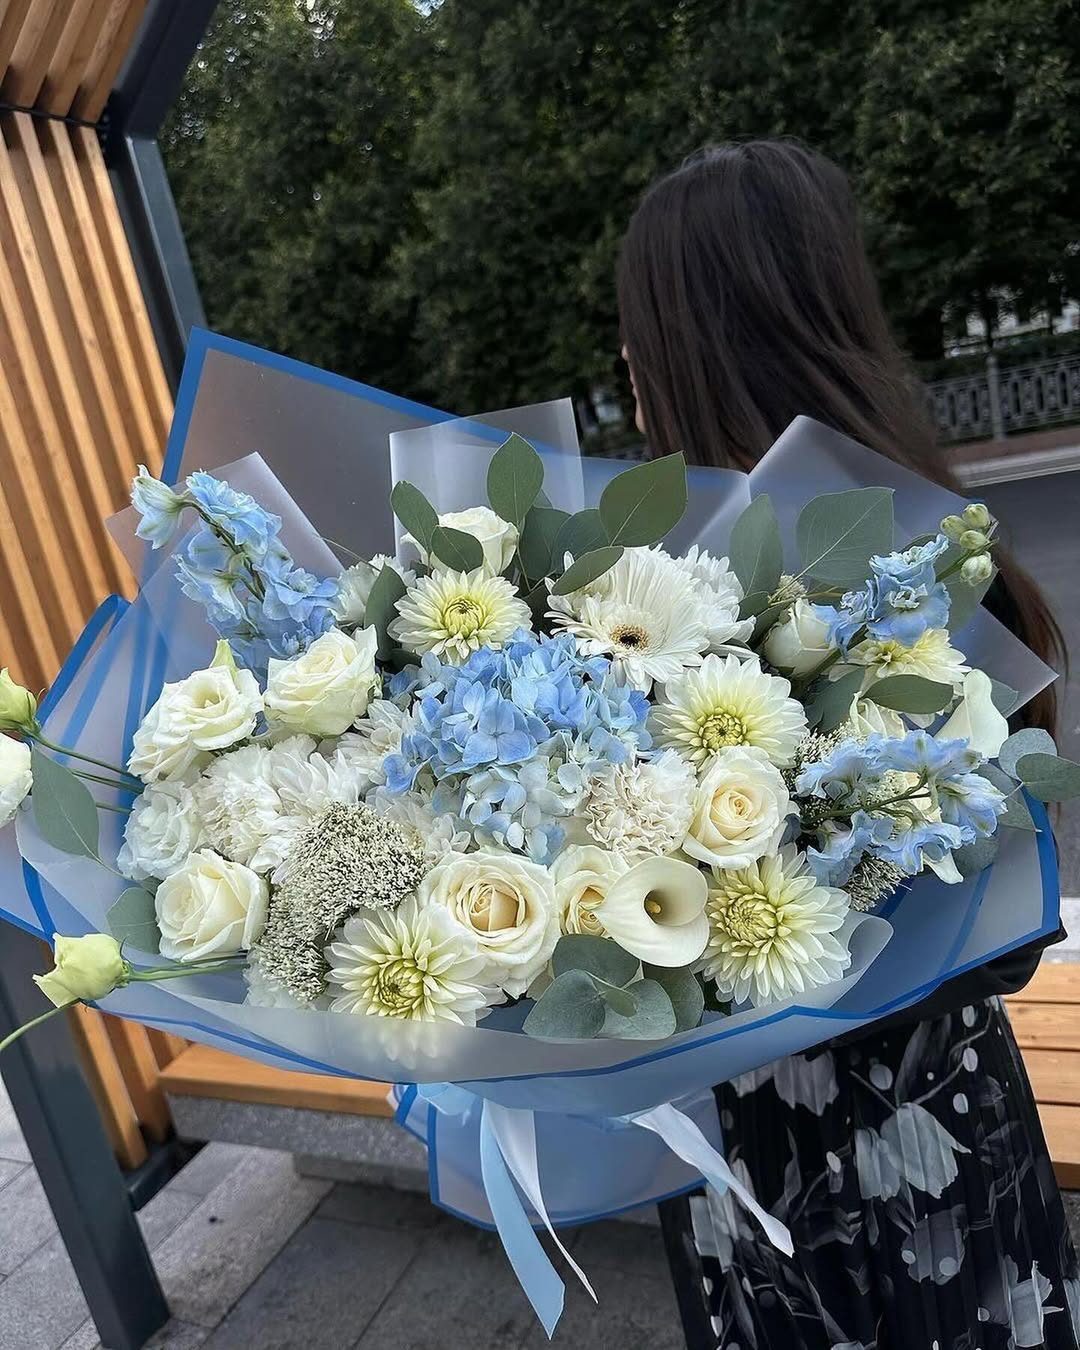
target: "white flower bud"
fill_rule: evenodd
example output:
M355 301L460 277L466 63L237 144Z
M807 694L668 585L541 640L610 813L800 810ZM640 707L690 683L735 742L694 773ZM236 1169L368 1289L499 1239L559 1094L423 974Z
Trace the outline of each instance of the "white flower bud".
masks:
M122 956L118 942L110 935L97 933L78 937L58 935L54 938L54 969L44 975L33 975L34 981L55 1006L59 1007L77 1000L95 1001L127 982L128 966Z
M977 585L989 579L993 572L993 564L990 557L987 553L980 553L965 560L960 569L963 580L970 585Z
M29 690L15 683L6 667L0 671L0 728L13 729L27 729L34 723L37 707L37 700Z

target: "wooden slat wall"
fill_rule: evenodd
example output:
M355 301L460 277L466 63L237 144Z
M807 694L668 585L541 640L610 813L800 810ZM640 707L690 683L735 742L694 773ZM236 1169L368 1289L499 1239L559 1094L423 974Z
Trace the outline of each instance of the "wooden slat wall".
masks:
M172 404L95 129L75 123L97 121L145 8L146 0L0 0L0 104L35 110L0 112L0 664L35 690L47 686L96 604L112 591L130 592L131 582L104 529L104 518L125 504L129 481L138 462L159 468ZM69 1015L117 1157L129 1169L146 1160L148 1139L163 1139L171 1125L158 1071L184 1048L185 1043L83 1008Z

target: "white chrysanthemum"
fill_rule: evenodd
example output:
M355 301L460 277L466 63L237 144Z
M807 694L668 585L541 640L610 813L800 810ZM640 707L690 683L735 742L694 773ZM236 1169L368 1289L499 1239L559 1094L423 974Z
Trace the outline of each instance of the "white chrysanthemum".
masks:
M701 964L705 975L716 982L718 995L737 1004L749 1001L756 1006L779 1002L814 987L838 981L851 963L850 953L837 935L850 909L845 891L819 884L806 863L805 856L790 846L744 870L715 872L706 907L710 935Z
M717 558L695 544L688 551L684 557L674 559L677 566L692 578L697 588L709 641L710 650L719 652L729 644L746 642L754 630L754 618L739 620L739 608L743 595L743 588L732 570L727 557Z
M335 941L327 948L328 984L340 990L330 1006L332 1012L353 1013L418 1022L446 1021L471 1027L496 994L474 982L484 963L474 939L441 905L420 908L413 899L394 911L380 910L371 917L354 916L347 920Z
M195 809L201 819L206 845L230 861L244 864L259 872L267 871L278 865L288 848L283 839L282 818L286 814L271 775L271 754L264 746L250 745L216 758L193 787Z
M589 794L581 810L589 836L608 850L630 856L671 852L681 844L690 825L696 790L696 776L693 766L674 750L665 750L649 760L611 767L591 781Z
M647 693L655 682L664 683L680 675L687 667L698 666L710 643L696 581L666 554L646 548L627 549L617 563L593 585L565 596L551 595L549 615L556 629L573 633L579 651L586 655L608 655L625 682Z
M368 784L367 777L361 768L337 750L331 755L316 753L314 740L306 736L295 736L275 744L269 751L271 781L279 796L284 814L308 820L335 804L356 805Z
M666 684L650 714L650 727L658 744L672 747L700 767L725 746L748 745L761 748L778 768L791 765L796 750L807 734L806 714L801 704L790 696L790 681L763 672L757 664L731 655L725 657L709 654L699 669L686 671L679 678Z
M927 629L911 647L906 647L896 641L868 639L851 648L847 658L850 663L867 667L867 674L863 687L887 676L900 675L914 675L959 688L962 684L964 675L971 669L965 662L964 654L950 644L948 631L944 629Z
M355 729L341 737L337 745L337 754L366 782L367 788L378 787L385 783L384 763L387 756L400 751L403 733L408 719L407 713L391 701L382 699L371 702L366 714L356 725Z
M123 842L118 853L117 866L123 875L134 880L164 879L183 866L190 854L206 843L196 796L192 786L175 780L149 785L135 802L125 825Z
M335 619L344 627L362 626L365 621L366 606L376 579L386 565L399 574L407 587L415 585L417 578L415 572L404 568L393 558L381 554L375 556L369 561L360 561L343 571L338 579L338 591L331 605Z
M448 663L464 662L471 652L483 647L500 648L517 629L531 627L531 616L528 605L519 598L514 587L502 577L489 575L481 568L469 573L445 571L423 578L397 602L398 617L390 626L390 633L406 650L419 654L433 652Z

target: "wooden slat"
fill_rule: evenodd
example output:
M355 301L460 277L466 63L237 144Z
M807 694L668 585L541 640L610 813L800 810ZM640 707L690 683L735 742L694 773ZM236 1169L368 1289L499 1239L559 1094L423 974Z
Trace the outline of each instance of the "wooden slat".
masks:
M1021 1050L1044 1049L1070 1052L1080 1054L1080 1008L1073 1004L1058 1004L1014 1001L1009 1004L1009 1018Z
M1040 1104L1039 1113L1058 1184L1063 1189L1075 1190L1080 1189L1080 1107L1048 1104Z
M153 1141L162 1142L168 1137L171 1127L171 1118L159 1077L159 1067L145 1028L138 1024L110 1016L104 1016L103 1020L121 1076L137 1120Z
M120 67L134 38L146 7L146 0L112 0L103 16L97 41L82 73L79 87L70 109L72 115L90 121L96 121L100 118Z
M1017 994L1008 996L1008 1003L1042 1002L1070 1004L1080 1003L1080 963L1043 961L1029 984Z
M1038 1049L1027 1049L1023 1055L1036 1099L1041 1104L1067 1105L1080 1107L1080 1055L1066 1051Z
M71 0L36 0L27 16L12 53L10 67L0 87L0 94L15 105L32 106L37 101L52 54L55 50L63 32Z
M147 1034L149 1043L157 1064L159 1068L163 1068L187 1048L187 1042L182 1039L171 1034L154 1028L147 1028Z
M34 0L0 0L0 81L9 66L18 38Z
M200 1045L192 1045L161 1071L161 1081L166 1093L370 1116L391 1117L393 1113L387 1099L388 1085L358 1080L275 1069Z
M78 1004L69 1014L89 1069L88 1080L96 1098L107 1131L120 1164L129 1170L139 1166L147 1159L148 1153L127 1087L113 1051L101 1013Z
M39 105L51 113L67 115L97 42L108 0L68 0L69 10L63 30L50 56L46 72L38 98Z

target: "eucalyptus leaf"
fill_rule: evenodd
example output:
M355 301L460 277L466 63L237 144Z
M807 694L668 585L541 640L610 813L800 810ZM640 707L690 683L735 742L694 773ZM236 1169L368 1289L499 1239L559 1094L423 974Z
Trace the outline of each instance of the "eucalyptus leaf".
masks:
M1057 746L1051 734L1040 728L1023 728L1008 737L1001 747L997 757L1001 769L1015 779L1019 777L1018 762L1025 755L1038 754L1057 756Z
M783 569L783 548L778 521L770 498L766 493L753 498L750 504L740 515L732 528L728 548L730 564L743 589L744 597L740 611L744 617L764 610L770 597L777 589Z
M365 627L376 629L378 637L378 656L385 661L390 659L395 649L395 644L388 631L389 625L397 616L396 603L406 594L406 586L399 573L387 563L382 568L372 586L365 609L364 620Z
M887 677L872 684L866 691L865 697L882 707L905 713L918 714L929 714L943 710L952 702L954 695L953 686L912 675L896 675Z
M959 871L965 878L973 876L983 871L995 861L1000 847L1000 834L996 833L990 836L978 838L974 842L953 851L953 857Z
M31 800L36 826L46 842L63 852L94 858L98 856L99 827L97 805L85 784L69 769L34 745L31 751L31 767L33 782Z
M391 495L391 505L394 513L406 530L426 553L431 551L433 534L438 527L438 515L423 493L410 482L403 480L394 485Z
M1007 717L1016 709L1019 698L1018 691L999 681L991 679L991 699L994 706L1002 715Z
M977 772L993 784L1005 797L1006 811L998 817L998 826L1037 832L1037 828L1032 818L1026 802L1014 779L994 764L987 763L980 766Z
M479 540L469 534L459 530L443 526L437 526L431 534L431 552L436 556L448 567L459 572L469 572L481 566L483 562L483 549Z
M601 1033L604 1037L643 1040L656 1040L665 1039L675 1033L677 1022L673 1005L665 990L657 981L645 979L628 986L625 992L634 997L635 1009L631 1016L622 1016L608 1005Z
M565 554L569 552L575 559L607 545L609 540L601 520L599 509L588 508L573 515L564 523L556 539L554 552L555 560L560 565Z
M860 669L847 672L833 681L822 680L812 693L806 705L807 716L810 727L825 733L835 730L848 718L852 702L860 690L865 671Z
M755 623L750 641L750 645L758 644L778 620L783 617L790 608L790 603L785 602L779 604L767 606L755 615ZM746 607L745 598L739 612L744 617L748 617L750 612Z
M643 463L627 470L612 479L602 493L599 505L600 517L609 542L625 546L646 546L660 541L681 520L687 506L687 484L685 460L681 453Z
M633 994L619 985L610 983L593 974L592 979L609 1010L623 1017L633 1017L637 1010L637 1003Z
M696 1028L700 1023L705 1004L704 991L696 976L687 968L665 968L646 965L643 973L647 980L654 981L662 987L670 1000L675 1015L677 1032Z
M973 585L965 581L959 572L947 578L944 584L949 591L950 603L948 626L950 634L955 636L961 632L978 610L996 575L995 570L988 579Z
M112 936L123 945L132 947L143 953L155 954L159 952L160 932L157 921L154 896L141 886L133 886L125 889L106 914L107 925Z
M613 567L623 555L624 548L616 546L606 546L585 554L576 560L551 587L551 595L566 595L583 588L603 575Z
M834 585L852 588L862 586L869 574L869 558L873 555L890 553L893 545L894 518L892 489L870 487L819 496L808 503L799 514L796 529L798 550L805 572Z
M556 553L555 544L561 529L570 518L568 513L553 508L534 505L527 514L521 534L518 551L524 573L531 581L545 577L552 571L556 561L561 562L561 555Z
M531 445L517 434L512 434L495 453L490 462L487 477L487 494L491 509L504 520L521 528L543 485L544 467L541 459Z
M1031 795L1043 802L1058 802L1080 797L1080 764L1060 756L1040 753L1032 753L1021 756L1016 766L1018 774Z
M614 985L621 986L628 984L638 973L639 961L608 938L589 934L569 934L560 938L552 957L552 969L555 976L574 969L584 970Z
M598 1036L604 1026L606 1006L591 976L583 970L568 970L553 981L536 1003L524 1021L523 1030L531 1036L564 1039L583 1039Z

